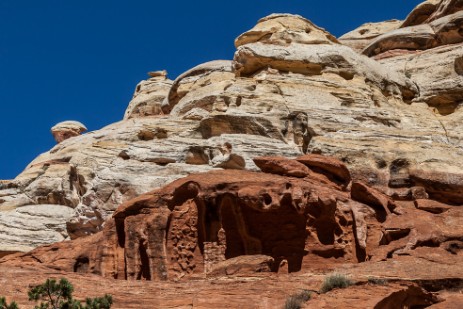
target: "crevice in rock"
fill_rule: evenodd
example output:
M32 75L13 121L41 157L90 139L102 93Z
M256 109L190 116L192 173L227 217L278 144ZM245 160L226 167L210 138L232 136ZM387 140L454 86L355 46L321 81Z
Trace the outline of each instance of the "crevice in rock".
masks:
M380 245L387 245L394 241L396 241L408 236L410 234L411 230L408 228L402 229L399 228L395 229L385 229L383 233L382 237L380 241Z
M150 261L147 253L147 249L145 244L145 240L141 239L140 238L139 247L138 245L140 260L140 269L138 274L137 275L137 280L151 280L150 263Z
M74 264L74 272L80 273L84 273L88 272L89 264L89 258L87 257L82 256L77 258L75 263Z
M447 242L443 242L443 246L445 249L445 250L454 255L456 255L462 252L463 252L463 239L459 240L451 241Z
M436 279L432 279L428 280L424 279L416 280L412 280L424 289L429 292L438 292L443 290L454 291L460 291L463 287L463 278L440 278Z
M446 128L444 124L439 118L436 114L433 113L433 114L436 119L440 124L443 130L444 130L445 136L447 140L447 143L450 144L451 144L447 129Z

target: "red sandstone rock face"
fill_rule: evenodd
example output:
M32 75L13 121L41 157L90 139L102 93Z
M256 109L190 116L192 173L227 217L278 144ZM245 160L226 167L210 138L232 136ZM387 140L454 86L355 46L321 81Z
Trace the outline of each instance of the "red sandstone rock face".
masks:
M268 173L230 170L191 175L121 205L101 233L77 240L41 247L29 253L5 257L0 263L14 265L26 263L39 264L68 272L91 273L119 279L159 280L178 279L199 276L233 273L233 268L240 272L275 271L289 272L327 270L347 264L396 259L404 255L459 265L463 254L463 208L447 205L430 200L394 201L387 195L360 182L348 184L349 172L339 160L318 156L307 156L294 160L279 158L257 158L256 163ZM256 258L239 258L256 254Z

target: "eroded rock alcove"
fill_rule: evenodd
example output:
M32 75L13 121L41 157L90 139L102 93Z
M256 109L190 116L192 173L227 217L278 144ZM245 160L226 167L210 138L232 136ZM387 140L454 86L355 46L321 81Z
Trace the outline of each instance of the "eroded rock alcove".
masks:
M422 257L432 253L433 260L456 261L461 254L463 212L459 207L443 204L423 196L424 188L415 186L415 195L406 200L394 200L378 190L358 181L352 181L349 171L341 161L318 155L306 155L295 159L276 157L255 158L255 163L263 172L237 170L215 171L191 175L121 205L100 233L84 238L42 247L25 254L17 254L4 258L3 263L39 264L70 272L94 273L118 279L139 280L176 280L193 277L215 276L220 274L266 272L326 271L342 265L376 261L400 260L402 256ZM446 225L450 215L453 221L452 226Z

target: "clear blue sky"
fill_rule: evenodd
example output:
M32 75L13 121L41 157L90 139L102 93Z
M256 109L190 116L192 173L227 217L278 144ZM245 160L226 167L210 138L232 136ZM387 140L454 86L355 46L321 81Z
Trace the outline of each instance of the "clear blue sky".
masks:
M236 0L232 1L216 0L176 1L138 0L0 0L0 179L11 179L21 172L29 162L39 154L51 148L55 143L50 133L50 127L63 120L79 120L92 131L121 119L137 83L147 77L146 72L153 70L166 69L171 80L184 71L200 63L217 59L232 59L234 51L233 41L238 35L252 27L258 19L272 13L294 13L302 15L337 36L349 31L366 22L387 20L392 18L403 19L420 0L337 1L299 0Z

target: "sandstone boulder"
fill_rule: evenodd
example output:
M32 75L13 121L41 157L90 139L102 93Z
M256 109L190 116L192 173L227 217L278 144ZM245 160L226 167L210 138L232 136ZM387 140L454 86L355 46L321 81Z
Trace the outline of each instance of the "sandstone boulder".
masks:
M75 121L65 121L57 124L51 128L51 132L57 143L60 143L65 140L71 137L77 136L86 131L87 131L87 129L82 123Z

